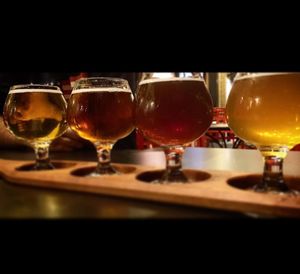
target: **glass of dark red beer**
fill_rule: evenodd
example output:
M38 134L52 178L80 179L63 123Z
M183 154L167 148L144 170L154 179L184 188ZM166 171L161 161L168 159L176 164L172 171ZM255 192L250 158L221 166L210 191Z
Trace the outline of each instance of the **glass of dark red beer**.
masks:
M168 183L177 182L184 183L189 181L182 171L182 156L184 151L184 147L197 139L205 133L212 123L213 115L213 106L212 99L202 76L201 73L184 72L180 73L164 73L143 73L137 89L136 100L136 126L148 140L157 144L163 147L166 155L166 169L157 183Z

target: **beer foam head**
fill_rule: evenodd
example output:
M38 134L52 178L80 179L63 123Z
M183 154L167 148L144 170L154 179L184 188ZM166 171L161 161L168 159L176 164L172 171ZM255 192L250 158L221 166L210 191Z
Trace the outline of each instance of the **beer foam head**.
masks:
M94 87L92 88L86 88L74 89L71 94L82 93L86 93L91 92L95 93L96 92L124 92L131 93L131 91L130 89L126 89L114 87L100 87L96 88Z
M144 84L160 82L165 82L182 81L199 81L203 82L205 81L201 78L188 78L190 77L184 78L178 78L172 77L174 78L155 78L143 80L138 84L140 85L144 85Z
M234 81L236 81L246 79L260 77L272 76L276 75L289 74L293 74L290 72L268 72L264 73L251 73L244 75L243 74L239 75L239 74L235 77Z
M9 93L9 94L18 93L39 92L42 93L55 93L62 94L62 92L58 86L49 85L35 84L24 84L22 85L15 85L10 88Z
M17 89L11 90L10 89L9 94L20 93L38 92L41 93L51 93L62 94L62 91L60 90L44 89L38 89L32 88L34 89Z

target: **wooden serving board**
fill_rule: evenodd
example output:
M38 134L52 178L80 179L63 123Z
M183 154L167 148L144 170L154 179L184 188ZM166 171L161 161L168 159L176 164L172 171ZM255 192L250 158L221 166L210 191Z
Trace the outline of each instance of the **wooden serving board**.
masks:
M58 169L47 171L29 171L25 169L32 163L27 161L0 160L0 175L9 182L21 185L28 185L47 188L62 189L74 191L94 193L116 196L163 202L168 203L225 210L269 216L300 217L300 196L293 196L285 195L256 193L246 188L254 184L261 177L258 175L250 175L245 173L225 171L203 170L185 170L186 175L194 182L183 184L171 184L165 185L155 184L147 182L160 174L161 170L145 166L118 164L114 164L114 167L125 174L119 175L96 177L88 177L82 176L88 172L92 171L95 166L95 162L55 161L54 163ZM287 183L294 189L300 190L300 178L291 177L287 179Z

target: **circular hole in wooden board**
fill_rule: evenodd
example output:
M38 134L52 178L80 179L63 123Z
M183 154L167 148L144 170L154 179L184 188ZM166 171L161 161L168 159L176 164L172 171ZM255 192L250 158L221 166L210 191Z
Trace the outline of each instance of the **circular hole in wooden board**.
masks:
M78 168L76 169L71 172L71 175L80 177L84 177L90 175L94 170L95 172L96 166L88 166L90 167L86 167ZM136 168L131 166L119 165L113 165L113 167L121 174L116 174L118 175L127 174L135 172Z
M54 161L52 162L51 162L55 168L55 169L52 170L54 171L58 169L63 169L70 168L76 165L76 163L72 162L58 162ZM15 168L17 169L15 170L20 171L51 171L51 169L49 170L32 170L32 169L35 164L36 163L27 163L29 164L25 164Z
M186 184L191 183L202 182L209 179L212 175L208 173L203 171L194 170L190 170L186 169L188 170L183 170L184 173L187 177L189 181L187 183L183 183ZM136 179L145 183L159 183L158 181L162 176L164 172L164 170L156 170L154 171L149 171L143 172L137 175ZM179 182L173 182L175 183L171 183L169 184L174 184ZM179 184L181 184L180 181Z
M234 177L227 180L228 185L232 187L237 188L243 190L250 190L252 191L253 186L260 182L262 179L262 175L254 174L250 174L252 175L240 176ZM284 178L286 183L289 187L290 189L300 191L300 177L286 176Z

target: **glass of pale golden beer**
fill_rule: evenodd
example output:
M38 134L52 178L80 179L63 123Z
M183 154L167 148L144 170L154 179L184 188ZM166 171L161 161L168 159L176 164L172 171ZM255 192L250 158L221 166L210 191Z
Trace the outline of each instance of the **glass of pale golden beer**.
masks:
M98 164L95 170L87 176L95 176L122 173L114 168L111 164L111 151L115 143L119 140L129 135L134 129L134 98L131 89L127 80L119 78L99 77L81 79L76 82L70 97L68 105L67 118L70 128L74 131L81 137L93 143L97 151L98 159Z
M254 186L254 191L265 192L288 193L294 194L297 192L290 190L284 180L283 173L283 161L287 154L288 150L295 145L300 143L300 73L238 73L235 77L231 91L229 95L226 107L229 127L233 130L238 137L255 145L260 151L264 159L264 168L263 177L260 183Z
M180 73L143 73L137 89L136 100L136 126L148 140L157 144L164 148L166 159L166 168L161 178L153 182L165 184L175 182L184 183L189 181L182 171L182 158L185 146L191 143L203 135L210 126L213 118L213 106L212 99L204 81L200 73L190 73L186 72Z
M25 85L16 85L11 87L8 94L5 102L3 116L5 125L12 134L18 138L24 140L34 148L36 160L33 170L42 170L53 169L54 167L50 161L49 154L49 147L52 141L63 134L67 129L66 112L67 104L59 87L51 85L31 84Z

